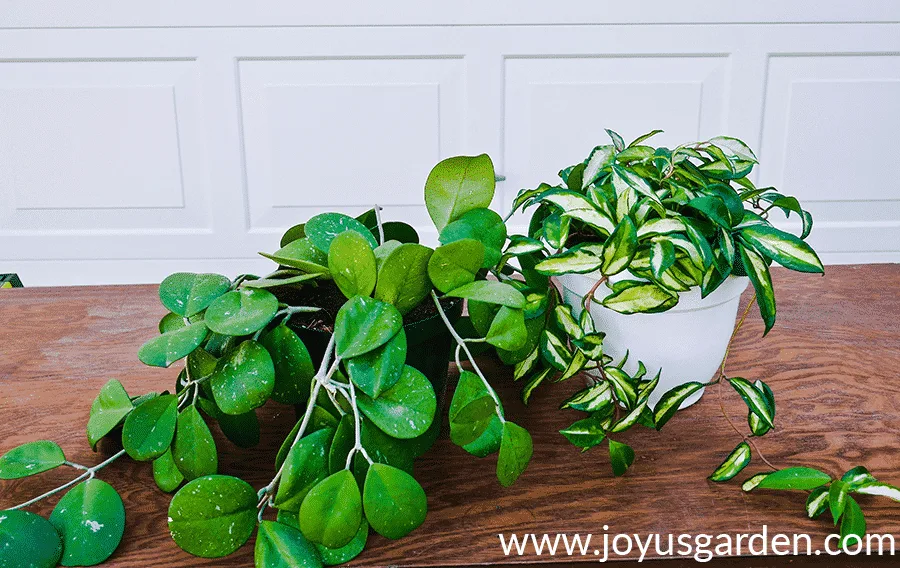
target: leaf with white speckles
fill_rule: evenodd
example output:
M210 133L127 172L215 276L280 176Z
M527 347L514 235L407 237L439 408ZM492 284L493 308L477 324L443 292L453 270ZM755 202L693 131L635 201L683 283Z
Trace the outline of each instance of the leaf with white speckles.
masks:
M235 415L243 414L261 406L269 399L275 387L275 369L271 355L258 341L248 340L243 342L235 349L219 360L210 380L211 387L216 404L223 413Z
M424 491L416 480L406 472L388 465L376 463L369 468L365 482L363 494L363 504L367 520L375 531L388 538L396 539L404 537L424 522L427 511L427 500Z
M0 479L16 479L38 474L55 468L65 463L65 456L59 445L54 442L46 440L39 440L21 445L0 456Z
M188 481L207 475L216 473L218 463L215 442L209 429L197 409L192 404L178 415L176 434L172 447L173 458L177 467Z
M299 525L304 536L314 542L322 544L330 548L338 548L347 545L357 533L362 520L362 500L358 485L352 473L348 470L343 470L326 478L313 487L304 499L299 512Z
M0 568L19 568L23 566L28 566L32 568L51 568L56 566L60 559L62 552L62 544L59 535L53 525L45 519L33 513L19 510L0 511Z
M323 566L322 560L318 551L314 545L307 540L297 528L278 522L265 520L260 523L255 547L254 560L256 568L319 568Z
M394 386L380 394L377 398L372 398L362 392L358 394L358 406L363 413L383 431L392 437L404 439L414 438L424 433L429 427L434 419L436 408L436 398L432 385L422 373L406 364L400 379Z
M190 554L206 558L217 558L231 554L250 538L257 521L256 492L249 484L235 477L220 475L212 475L196 479L185 485L173 498L168 511L170 532L177 545Z
M125 509L121 498L112 486L101 480L89 479L70 490L57 504L50 516L50 521L55 527L63 542L63 555L61 561L62 566L91 566L101 563L113 553L120 543L125 527Z

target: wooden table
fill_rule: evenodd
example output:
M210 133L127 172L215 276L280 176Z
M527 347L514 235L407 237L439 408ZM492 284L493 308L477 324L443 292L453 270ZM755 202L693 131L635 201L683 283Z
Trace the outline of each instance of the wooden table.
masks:
M636 448L637 459L626 477L612 478L604 450L581 453L557 433L581 414L556 410L560 401L580 386L577 379L538 391L527 409L518 402L518 390L507 369L485 360L486 373L499 388L511 418L527 427L534 437L534 459L515 486L502 490L494 476L495 458L476 459L443 438L418 462L416 475L427 492L430 512L424 525L399 542L373 535L355 564L409 566L595 561L596 557L505 557L497 533L594 533L600 539L605 524L611 533L749 533L768 525L770 533L809 533L818 547L830 529L828 519L808 520L803 513L804 493L741 493L738 482L714 484L704 479L739 441L723 419L715 392L673 420L661 434L638 428L624 438ZM900 324L900 265L830 266L825 277L773 270L778 300L778 322L768 337L761 339L762 325L756 310L738 335L729 363L730 375L768 381L778 398L778 430L757 442L767 458L780 466L810 465L835 474L862 463L883 480L900 485ZM103 459L88 448L84 433L90 402L107 379L118 377L132 394L172 387L177 371L148 368L137 360L136 349L156 332L157 321L164 313L153 286L41 288L0 291L0 452L27 441L50 438L60 443L70 460L92 465ZM126 502L127 526L123 542L107 566L252 566L252 542L229 559L203 560L182 552L168 536L166 514L170 496L155 489L150 466L122 459L99 474L117 488ZM272 403L260 411L264 442L256 449L242 452L219 436L220 471L244 478L258 489L272 477L274 452L293 424L293 409ZM0 483L0 508L20 503L73 477L73 470L62 468L37 477ZM862 497L870 532L891 533L900 541L900 504L881 499ZM763 566L792 560L794 566L822 562L814 557L716 560L713 565ZM747 412L735 394L727 393L725 406L739 424ZM31 510L47 515L58 498L51 497ZM896 559L867 559L871 563L896 566ZM659 562L669 568L694 562L672 560ZM739 480L764 469L757 461Z

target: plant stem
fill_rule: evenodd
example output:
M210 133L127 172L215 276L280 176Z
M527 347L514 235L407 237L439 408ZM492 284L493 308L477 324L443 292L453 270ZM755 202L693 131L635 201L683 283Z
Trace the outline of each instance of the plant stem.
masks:
M596 301L594 295L597 289L607 281L608 277L604 275L599 279L595 283L591 288L584 296L582 300L582 306L583 310L589 310L589 303L592 301Z
M501 423L505 423L505 419L501 410L501 403L496 393L487 380L478 366L465 341L459 335L449 320L441 305L438 297L432 289L431 294L439 315L449 332L457 343L457 350L462 349L465 353L474 371L481 380L495 403L495 411Z
M762 453L751 436L744 435L736 426L729 416L725 408L721 392L722 388L722 383L719 383L717 390L717 394L721 411L724 417L730 426L743 440L751 445L756 455L769 467L774 471L778 471L778 468L771 463Z
M374 208L376 216L376 221L378 230L379 238L379 245L384 244L384 231L380 212L382 208L377 204L375 204Z
M92 479L97 471L102 469L117 459L121 457L126 453L124 449L99 464L91 467L82 466L79 464L73 464L69 462L64 462L68 465L81 469L85 469L85 472L74 479L54 489L21 504L10 508L10 510L15 510L27 507L47 497L51 496L64 490L71 486L76 484L85 479Z
M728 342L722 362L720 366L718 375L715 379L710 381L706 386L708 386L719 383L722 379L726 378L725 369L728 356L733 342L746 319L756 299L756 293L752 297L735 327Z
M361 420L356 400L355 386L351 380L349 384L350 400L353 411L355 426L355 444L348 454L345 466L345 469L350 469L353 457L356 452L360 452L370 465L374 462L361 444Z

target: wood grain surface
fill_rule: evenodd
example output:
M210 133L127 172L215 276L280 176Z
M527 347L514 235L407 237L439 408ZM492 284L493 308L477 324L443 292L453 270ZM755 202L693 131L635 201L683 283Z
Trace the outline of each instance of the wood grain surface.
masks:
M428 494L429 513L425 524L401 541L391 541L372 534L367 549L353 564L392 566L470 565L500 563L597 561L597 557L504 556L497 533L594 533L594 544L605 534L749 533L768 525L769 533L810 533L817 548L830 531L828 519L808 520L803 513L804 493L741 493L738 482L765 467L757 461L732 483L714 484L704 479L740 440L722 418L716 392L708 392L700 403L677 416L661 434L637 428L622 438L636 449L636 462L625 477L613 478L603 449L580 453L557 433L582 414L556 410L560 401L583 384L577 379L539 390L527 408L522 406L508 369L485 359L484 370L503 397L509 418L526 427L534 436L534 459L514 487L502 489L494 477L495 457L476 459L453 445L444 434L431 451L417 462L416 475ZM768 381L778 400L777 430L757 442L768 459L779 466L810 465L835 475L862 463L884 481L900 484L900 326L900 265L829 266L824 277L773 270L778 303L778 322L766 338L755 310L739 334L729 361L729 375ZM119 378L131 394L172 388L178 370L147 368L136 359L137 348L156 333L157 321L164 313L153 286L12 289L0 292L0 452L35 439L57 440L71 461L96 465L112 448L91 452L84 434L90 403L107 379ZM98 474L117 488L126 503L127 525L123 543L106 565L114 567L161 566L252 566L252 541L231 558L207 560L184 554L169 537L166 524L169 496L156 489L149 465L122 459ZM220 472L241 477L258 489L272 478L275 451L294 423L294 409L272 403L260 410L263 441L257 449L241 451L215 431L220 452ZM18 504L74 477L75 471L64 467L36 477L0 483L0 509ZM871 532L893 534L900 543L900 504L871 497L860 498ZM795 566L813 565L814 558L723 559L711 565L766 566L791 560ZM746 409L735 393L723 391L725 406L738 424L745 424ZM58 499L55 495L30 509L47 515ZM823 559L826 565L857 565L861 561ZM659 561L664 568L689 564L685 561ZM896 559L873 559L874 564L896 565Z

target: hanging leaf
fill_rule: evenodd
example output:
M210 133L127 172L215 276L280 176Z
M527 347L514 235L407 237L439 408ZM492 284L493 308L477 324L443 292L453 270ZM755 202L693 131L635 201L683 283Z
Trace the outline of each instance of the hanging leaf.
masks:
M54 441L40 440L21 445L0 456L0 478L5 480L22 478L48 471L64 464L66 460L62 449Z
M348 562L358 556L364 549L366 544L369 531L369 525L365 518L363 518L359 529L356 535L347 545L339 548L329 548L317 543L313 543L319 552L324 566L332 566L342 564Z
M469 211L442 229L439 236L439 240L443 246L463 239L473 239L481 242L484 248L484 256L481 268L488 268L496 266L502 255L502 249L506 241L507 235L506 225L498 214L490 209L481 208Z
M647 409L647 400L645 399L636 406L628 414L617 421L610 430L610 433L619 433L627 430L638 422Z
M671 267L675 261L675 252L674 247L671 241L663 238L653 240L650 253L650 265L653 276L658 279L662 278L663 273Z
M787 268L801 272L822 273L824 269L819 258L809 245L794 235L767 225L755 225L741 229L740 236L762 254Z
M315 546L306 539L299 529L279 522L263 520L259 525L254 552L254 565L259 568L317 568L323 566L319 553Z
M586 450L598 445L605 439L606 433L603 427L603 419L599 414L595 414L587 418L579 420L568 427L560 431L572 444L584 450Z
M246 340L220 360L210 380L211 387L216 404L224 413L234 415L246 413L263 405L272 394L275 383L275 371L273 362L269 353L258 341Z
M216 473L218 464L215 442L208 427L195 407L191 405L180 413L177 420L176 435L172 447L173 458L179 470L188 481L204 476Z
M177 410L178 400L175 395L162 395L140 404L128 415L124 423L122 437L122 445L130 457L138 461L146 461L154 459L164 454L168 449L174 436L178 414Z
M325 277L330 277L327 259L327 253L320 250L308 238L300 238L286 244L273 254L259 253L264 257L271 259L281 265L297 269L307 273L321 275Z
M697 382L690 382L677 386L663 394L654 409L654 420L656 424L656 429L661 430L664 425L673 417L680 407L682 403L692 395L704 388L704 384Z
M453 395L449 409L450 435L452 441L456 444L463 447L478 440L488 429L496 415L496 408L493 398L481 378L471 371L461 370L458 383Z
M651 283L647 283L628 287L613 293L604 298L601 303L606 307L622 314L645 313L657 313L668 310L678 303L678 296L671 293Z
M204 322L211 330L222 335L241 336L251 334L266 326L273 318L278 310L278 300L274 295L263 289L250 289L233 290L216 299L207 309Z
M768 333L774 325L776 316L776 308L774 292L768 267L762 257L753 249L743 245L737 247L741 262L754 287L756 294L756 299L765 327L764 335Z
M175 463L170 447L164 454L154 460L152 468L154 480L159 488L165 492L173 492L184 481L184 477Z
M572 353L563 340L555 333L549 329L545 329L542 334L540 346L543 359L554 368L561 371L565 371L572 359Z
M583 274L598 270L603 263L602 253L603 247L596 243L583 243L574 246L562 252L548 257L536 264L535 269L542 274L550 275Z
M866 522L863 513L855 499L851 497L847 497L846 510L841 523L840 532L842 540L842 546L848 548L856 543L862 544L866 536Z
M380 264L378 270L377 284L375 288L374 297L379 300L394 305L401 314L406 313L419 304L428 294L431 290L431 282L428 276L428 266L433 250L423 245L407 243L395 247Z
M630 217L624 217L619 223L604 245L601 254L603 262L599 270L606 276L614 275L626 269L634 256L637 249L636 229Z
M609 382L602 381L588 387L577 392L563 402L560 407L562 409L570 408L581 411L592 413L606 409L612 405L612 392Z
M172 312L183 317L190 317L204 310L214 300L229 290L231 282L227 277L216 274L175 273L165 278L159 287L159 296L162 304Z
M425 520L427 509L426 495L417 481L409 474L399 469L375 462L369 469L365 479L363 494L363 504L366 518L374 530L383 536L393 539L402 538L421 525Z
M465 238L438 247L430 258L428 264L428 274L434 287L443 293L449 292L461 286L473 282L484 261L485 247L479 240Z
M173 497L168 512L168 526L172 537L180 548L193 555L206 558L219 558L230 554L239 548L250 538L257 521L256 492L249 484L235 477L220 475L211 475L196 479L187 484Z
M790 467L772 473L766 476L757 486L760 489L793 490L812 490L831 482L831 477L820 471L812 468L804 467Z
M88 479L68 491L57 504L49 518L58 533L63 544L63 552L61 564L65 566L91 566L102 562L111 556L120 543L125 527L125 509L121 498L112 486L98 479Z
M376 263L373 248L365 237L355 231L345 231L335 237L328 252L328 266L335 283L344 295L348 298L358 295L369 296L375 288L376 282Z
M830 483L828 500L830 512L836 526L847 505L849 489L843 481L839 480L835 480Z
M342 305L335 319L336 354L343 359L349 359L376 349L394 337L402 327L402 315L394 306L372 298L356 296Z
M635 458L635 454L632 448L626 444L609 439L609 450L611 465L613 470L614 476L622 476L633 463Z
M259 342L268 352L272 360L274 371L274 384L271 397L275 401L286 404L299 404L308 399L310 391L310 384L315 371L309 351L297 334L282 323L261 336Z
M824 487L818 487L811 492L807 499L805 506L807 514L809 518L816 518L824 512L828 506L829 495L828 488Z
M733 478L745 468L751 462L751 448L747 442L741 442L731 453L721 465L710 475L708 479L715 482L727 481Z
M436 397L432 385L422 373L413 367L406 365L400 378L396 384L373 399L363 392L358 394L357 402L360 410L382 430L392 437L404 439L414 438L424 433L432 423L436 410Z
M485 208L489 206L493 198L495 187L494 167L489 156L485 154L472 157L468 156L451 157L440 162L431 170L425 185L425 201L428 212L438 231L443 230L446 225L471 210L478 208Z
M200 346L207 336L208 329L204 320L196 323L170 331L151 339L142 345L138 352L138 358L146 365L161 367L167 367L176 361L186 356Z
M359 488L353 474L348 470L343 470L326 478L313 487L304 499L299 512L299 522L301 530L306 538L330 548L338 548L347 545L355 536L362 521L362 500Z
M868 483L855 489L855 492L862 494L887 497L895 501L900 502L900 488L885 483L874 482Z
M312 488L328 475L328 450L335 432L332 428L324 428L306 435L290 449L284 462L282 475L274 501L275 506L281 510L294 511L299 511L303 500Z
M742 485L742 491L749 492L756 488L769 474L767 473L760 473L751 477L745 481Z
M96 449L98 441L116 428L133 408L133 403L122 385L118 380L112 379L103 386L91 406L90 415L87 426L87 437L92 449Z
M773 427L773 422L774 418L765 394L751 383L745 379L738 377L733 377L728 379L729 383L740 395L751 411L755 414L769 427Z
M864 485L877 482L876 478L863 466L857 466L847 471L841 478L841 481L846 483L850 491L853 491Z
M379 245L370 230L356 219L340 213L322 213L309 219L305 225L305 234L311 243L323 253L327 255L334 238L347 230L356 232L365 238L373 249Z
M401 328L395 336L382 346L365 354L349 359L345 363L351 379L357 387L372 398L377 398L385 391L394 386L400 379L404 370L407 353L407 342L405 330Z
M5 510L0 512L0 567L7 568L14 568L18 566L27 566L31 568L54 568L58 563L61 557L63 549L59 534L51 523L42 517L33 513L19 510Z
M520 291L508 284L491 280L479 280L455 289L445 295L462 298L473 300L515 308L523 309L526 305L525 298Z
M502 306L493 321L485 338L488 343L498 348L511 351L521 348L528 339L528 332L525 326L525 322L523 310Z
M507 420L503 425L501 441L497 465L497 477L502 486L507 487L513 484L526 468L533 454L533 445L531 436L525 429Z

